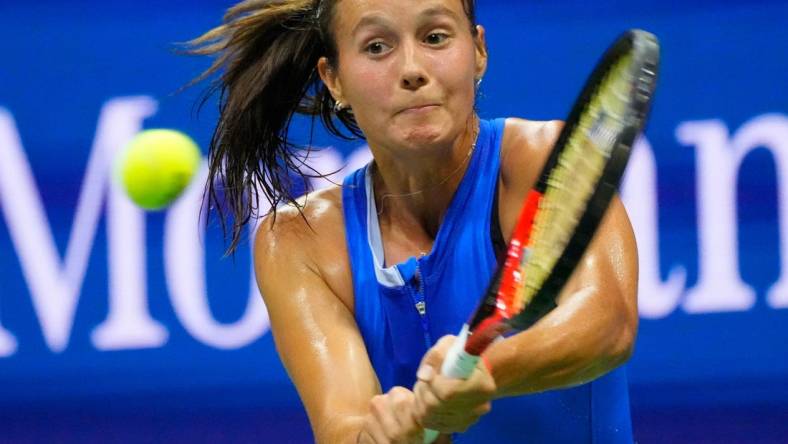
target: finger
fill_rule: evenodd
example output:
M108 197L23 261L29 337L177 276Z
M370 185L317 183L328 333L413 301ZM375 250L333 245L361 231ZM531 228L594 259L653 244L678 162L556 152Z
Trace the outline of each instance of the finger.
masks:
M414 393L416 400L416 408L421 414L430 413L434 411L440 407L442 403L440 399L436 397L431 389L429 384L418 381L414 388Z
M434 369L440 369L443 361L452 343L456 340L455 336L448 335L439 339L437 343L427 351L421 362L420 367L427 365L432 367Z
M456 399L458 394L463 392L463 389L467 390L467 381L465 381L441 375L437 375L426 385L428 388L439 401L447 406L451 406L456 404L458 400Z
M399 424L400 430L410 434L413 430L419 428L414 418L415 396L411 391L403 387L394 387L389 392L389 401L391 405L391 409L395 418Z
M446 431L446 424L450 424L454 421L453 417L457 416L457 412L446 410L446 406L429 390L427 384L419 384L415 387L416 405L415 410L419 419L418 421L423 427L441 431Z
M436 373L435 369L431 364L423 363L419 368L416 375L418 381L426 382L430 382L434 378Z
M400 429L399 424L392 411L392 407L390 403L389 396L385 395L376 395L370 402L370 408L372 415L376 421L382 433L387 439L380 442L387 442L397 437Z
M374 438L370 433L366 426L361 431L359 434L356 444L376 444L376 440Z
M468 380L460 380L440 375L435 376L429 384L430 389L435 395L439 399L445 404L449 406L457 406L467 408L472 408L481 403L487 402L493 398L497 390L497 387L491 375L477 367Z
M389 442L378 420L371 414L367 414L365 418L364 424L361 432L359 436L359 442L366 444L368 443L377 444L384 444Z
M415 399L414 400L414 415L419 425L424 425L421 421L425 413L426 409L425 402L421 398L418 391L423 391L422 382L418 381L417 382L414 387L413 391Z

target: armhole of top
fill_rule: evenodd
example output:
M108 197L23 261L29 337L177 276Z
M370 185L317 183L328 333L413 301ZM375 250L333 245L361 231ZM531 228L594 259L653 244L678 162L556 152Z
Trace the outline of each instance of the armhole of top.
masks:
M499 215L499 187L500 179L496 177L496 184L494 190L494 195L492 207L490 230L491 239L494 253L499 263L500 263L506 252L507 246L501 229Z

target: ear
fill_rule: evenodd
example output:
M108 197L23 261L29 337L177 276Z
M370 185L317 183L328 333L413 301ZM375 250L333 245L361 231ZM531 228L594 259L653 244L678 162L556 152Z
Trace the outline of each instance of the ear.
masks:
M317 67L319 75L321 79L328 89L335 101L339 101L343 99L341 82L335 69L331 65L326 57L321 57L318 62Z
M480 25L476 25L477 34L474 39L476 55L476 78L481 79L486 72L488 60L488 54L486 45L485 34L486 32L484 27Z

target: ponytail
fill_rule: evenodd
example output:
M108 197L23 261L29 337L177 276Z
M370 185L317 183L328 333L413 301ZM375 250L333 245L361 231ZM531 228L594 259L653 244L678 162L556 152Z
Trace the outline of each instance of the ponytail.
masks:
M320 57L326 57L330 65L337 67L337 50L331 26L336 0L244 0L227 11L220 26L187 43L186 54L215 56L215 60L207 70L189 85L194 84L219 74L209 86L204 102L210 95L219 92L219 119L211 140L209 152L209 173L205 191L209 212L216 210L226 239L228 231L227 215L232 217L228 254L234 252L242 238L244 227L258 216L260 193L267 200L275 218L277 206L283 203L290 204L301 210L291 192L294 178L306 186L308 179L325 176L307 166L303 150L289 142L288 129L295 114L303 114L319 118L331 134L348 140L364 138L352 114L346 110L334 110L335 102L316 71ZM474 0L463 0L467 16L474 25Z
M334 101L318 76L316 68L319 58L325 56L335 60L333 44L325 45L314 0L246 0L227 10L222 24L188 43L187 54L216 56L215 61L193 84L220 73L208 89L206 97L219 92L219 119L211 140L209 154L209 173L205 192L209 212L216 210L226 237L228 233L227 215L232 217L231 237L227 253L233 253L241 240L244 227L256 216L261 192L269 203L275 216L276 208L281 203L297 204L291 192L294 177L306 185L308 178L323 177L305 164L305 154L288 140L289 124L296 113L319 116L331 133L346 139L360 137L361 133L352 116L346 112L333 113ZM344 133L336 123L335 116L349 134Z

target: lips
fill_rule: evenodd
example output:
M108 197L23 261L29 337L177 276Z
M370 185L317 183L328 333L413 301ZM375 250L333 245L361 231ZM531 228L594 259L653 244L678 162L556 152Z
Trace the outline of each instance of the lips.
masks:
M425 104L416 105L405 108L400 111L400 113L416 113L429 111L439 106L438 104L431 103Z

